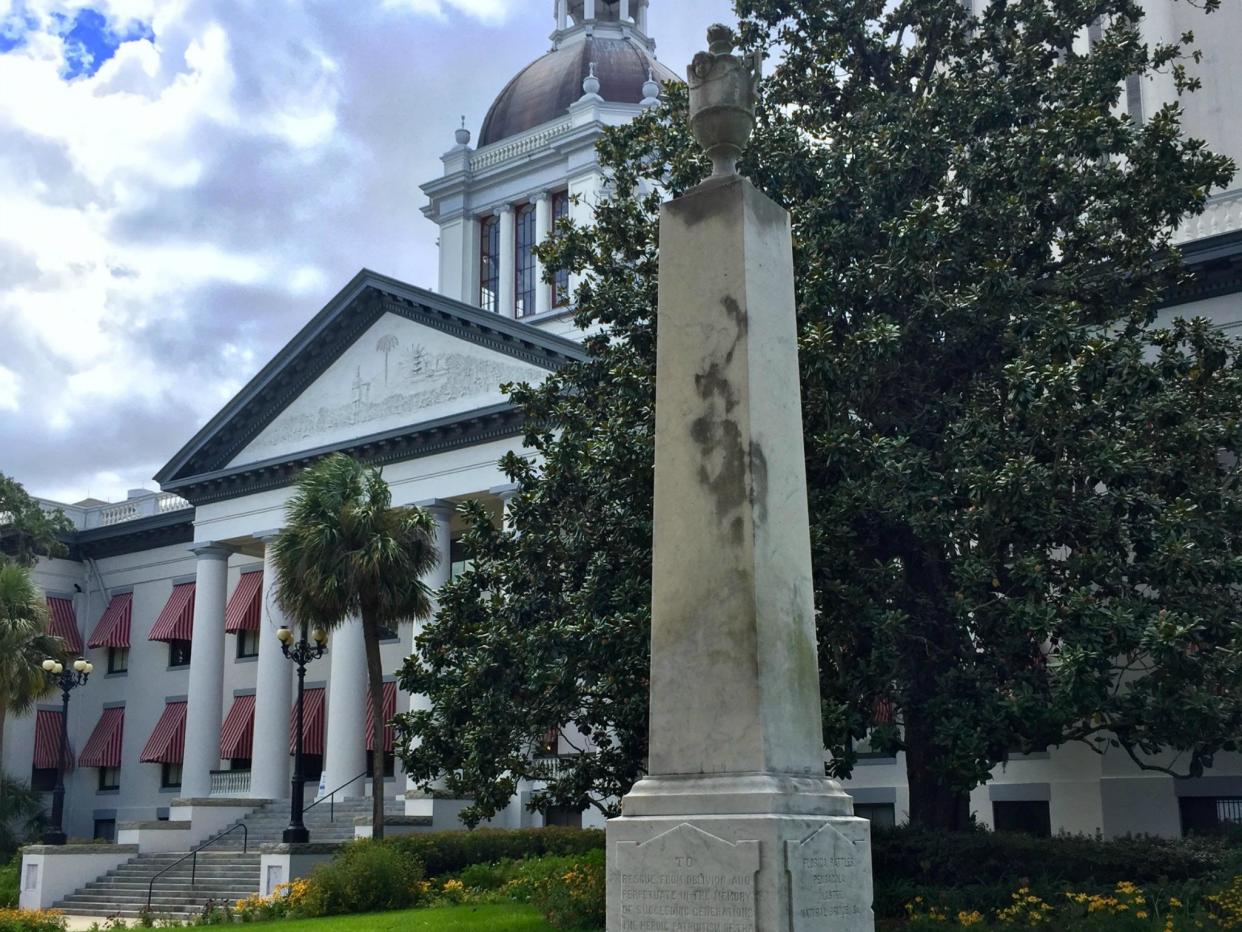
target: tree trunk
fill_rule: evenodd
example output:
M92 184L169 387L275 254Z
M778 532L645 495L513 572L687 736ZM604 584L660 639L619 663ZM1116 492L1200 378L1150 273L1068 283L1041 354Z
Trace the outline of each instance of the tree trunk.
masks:
M384 745L383 736L385 728L383 709L383 672L380 651L378 625L372 614L364 610L362 616L372 718L372 748L371 755L372 777L372 804L373 814L372 837L378 840L384 837Z
M965 831L970 827L969 793L947 785L935 768L936 751L929 738L917 722L906 721L906 769L910 800L910 821L912 825L952 832Z

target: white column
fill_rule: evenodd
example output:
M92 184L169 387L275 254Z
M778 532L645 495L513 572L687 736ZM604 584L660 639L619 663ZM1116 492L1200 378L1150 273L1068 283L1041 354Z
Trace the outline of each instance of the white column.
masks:
M219 767L219 744L222 719L226 600L228 560L232 551L228 546L212 543L202 543L189 548L198 557L192 639L193 647L189 677L181 794L186 798L205 798L210 793L210 771Z
M584 5L584 20L589 21L594 20L596 16L596 5L595 0L585 0Z
M293 692L294 664L284 656L275 633L286 621L276 599L278 582L272 543L277 531L270 531L254 535L265 544L261 617L256 677L256 695L250 796L261 799L284 799L291 792L290 721Z
M326 746L322 787L328 793L362 773L366 767L366 749L365 730L368 689L364 636L360 619L352 618L332 632L329 644L331 663L329 674ZM365 795L368 781L360 778L336 798L360 797Z
M630 7L630 0L620 0L619 18L621 22L629 22L631 18Z
M511 529L511 517L510 510L512 500L521 488L518 484L512 483L490 488L488 492L502 501L502 524L506 529Z
M536 216L536 243L543 244L550 236L552 227L551 208L551 200L547 192L540 192L534 196ZM536 256L536 299L535 303L536 315L550 312L552 305L552 285L543 281L544 265Z
M557 0L556 11L557 27L558 31L566 31L568 24L567 0Z
M639 31L644 35L648 35L648 0L638 0L639 4L638 9L638 19L637 26Z
M515 213L512 205L505 205L497 209L499 220L500 259L498 297L498 311L502 316L513 318L516 312L515 300L516 282L516 254Z
M457 506L452 502L437 499L417 503L419 507L430 513L435 520L434 543L440 558L438 564L421 579L432 593L432 619L439 613L438 591L451 578L451 522ZM407 789L405 814L409 816L433 816L434 799L424 795L414 783L407 778ZM410 695L409 700L409 711L427 710L431 707L430 699L423 695ZM425 623L415 620L413 635L416 641ZM414 653L417 649L416 644L411 646Z

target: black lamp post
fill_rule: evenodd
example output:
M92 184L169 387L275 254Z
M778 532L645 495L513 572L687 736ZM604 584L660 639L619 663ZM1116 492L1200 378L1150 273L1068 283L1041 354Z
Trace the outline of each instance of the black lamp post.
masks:
M60 662L53 659L43 660L42 667L49 679L62 690L62 712L56 784L53 793L53 804L50 824L42 835L42 843L49 845L65 845L67 837L63 829L63 816L65 791L64 775L67 768L68 732L67 723L70 694L73 689L86 683L94 666L84 659L79 657L73 664L71 669L67 668Z
M283 834L282 839L286 844L305 843L309 841L309 833L303 822L304 795L303 744L304 687L306 667L311 661L321 658L327 650L327 633L321 628L316 628L311 634L311 641L307 637L307 626L303 624L300 638L295 641L293 633L287 626L281 626L275 635L280 640L283 654L297 665L297 721L296 726L294 768L292 783L290 824Z

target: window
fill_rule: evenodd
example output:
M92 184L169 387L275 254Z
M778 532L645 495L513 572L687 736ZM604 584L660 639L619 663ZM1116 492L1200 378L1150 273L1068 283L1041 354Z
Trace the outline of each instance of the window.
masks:
M553 827L582 828L582 812L566 807L549 807L545 814L544 823L546 827Z
M250 771L252 766L252 758L231 758L229 761L229 769L232 771Z
M169 642L169 667L179 667L188 666L191 661L191 642L184 640L175 640Z
M395 754L392 752L384 752L384 770L383 777L388 778L394 777L395 772ZM372 753L368 750L366 755L367 765L366 775L369 778L373 776Z
M112 843L115 841L116 833L116 819L96 819L94 822L94 828L93 839Z
M182 764L179 762L166 762L161 764L161 788L180 788L182 779Z
M1049 801L992 801L993 809L994 827L997 832L1012 832L1028 834L1038 837L1051 837Z
M869 804L856 804L854 806L854 815L869 820L873 827L895 827L895 806L891 803Z
M236 655L238 659L257 657L259 652L259 630L243 629L236 634Z
M1242 824L1242 798L1230 797L1181 797L1179 801L1183 834L1210 834L1223 832Z
M535 298L537 282L536 257L534 253L534 246L536 242L536 211L534 205L529 203L518 208L516 214L516 268L515 297L516 301L515 316L519 318L530 316L536 313L536 303Z
M498 297L500 248L499 237L499 219L493 215L481 220L481 246L479 306L484 310L494 312L499 311Z
M559 751L559 741L561 733L560 728L552 728L542 738L537 748L537 752L539 756L548 757L557 756Z
M129 656L130 651L129 647L110 647L108 650L108 663L107 672L110 674L127 672Z
M120 773L120 767L100 767L98 770L98 790L102 791L115 790L119 789Z
M1125 93L1127 113L1135 124L1142 124L1144 120L1143 93L1143 78L1137 74L1132 74L1126 78L1125 87Z
M455 579L469 570L472 566L472 561L467 558L465 548L461 541L452 541L450 547L450 567L451 579Z
M30 783L31 789L38 792L49 792L55 788L57 780L57 768L46 768L32 767Z
M566 306L569 302L569 274L567 270L558 270L554 273L552 307L559 307ZM552 195L552 222L554 231L558 222L568 217L570 204L568 191L563 191Z

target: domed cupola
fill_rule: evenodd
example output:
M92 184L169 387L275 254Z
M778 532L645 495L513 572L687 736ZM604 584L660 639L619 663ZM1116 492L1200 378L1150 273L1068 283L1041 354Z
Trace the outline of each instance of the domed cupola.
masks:
M648 0L556 0L557 28L552 37L554 48L522 70L510 81L493 103L482 125L478 145L485 147L567 114L571 105L583 96L583 83L593 72L599 83L598 95L608 103L640 104L645 101L644 86L653 78L657 83L679 78L654 57L654 43L646 33Z

